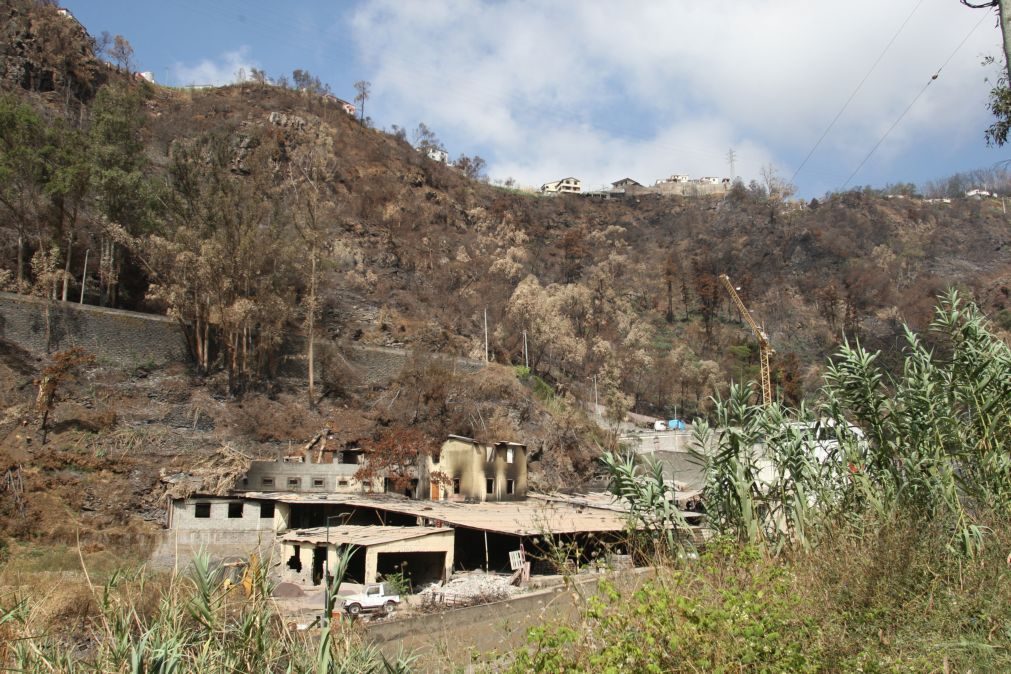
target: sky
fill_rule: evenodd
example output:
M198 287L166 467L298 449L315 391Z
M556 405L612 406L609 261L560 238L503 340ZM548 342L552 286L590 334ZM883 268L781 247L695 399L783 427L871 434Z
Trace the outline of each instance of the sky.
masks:
M993 10L971 10L955 0L736 0L732 2L557 0L60 0L92 34L122 34L133 45L135 67L167 85L227 84L256 67L274 78L301 68L320 78L341 98L353 100L358 79L372 83L364 111L378 129L406 128L409 136L421 121L434 131L452 156L477 154L486 160L489 177L531 186L568 176L582 178L585 189L595 189L627 176L647 185L673 174L728 177L732 174L748 182L770 167L807 199L846 187L932 180L1011 159L1008 149L986 147L983 133L992 121L985 104L999 67L982 65L986 56L1000 57L1000 33Z

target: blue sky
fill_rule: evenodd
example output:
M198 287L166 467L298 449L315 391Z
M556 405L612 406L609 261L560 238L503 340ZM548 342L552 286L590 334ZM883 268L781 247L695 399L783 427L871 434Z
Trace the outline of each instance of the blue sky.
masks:
M329 84L337 96L352 100L356 79L373 83L366 113L380 129L398 125L412 130L422 121L435 131L453 157L462 153L483 156L493 179L513 178L529 186L572 174L592 188L628 176L648 185L671 174L730 176L727 153L734 148L736 174L748 182L770 165L785 179L794 175L800 196L812 197L840 187L926 85L926 89L849 184L857 185L907 181L917 183L1011 158L1008 150L986 147L982 134L991 121L984 104L997 68L981 66L982 57L1000 53L1000 35L992 12L968 9L955 0L849 0L845 1L771 0L625 2L529 0L374 0L369 2L308 0L61 0L92 34L121 34L133 44L135 65L165 84L225 84L256 66L274 77L304 68ZM801 163L839 112L840 117L799 173Z

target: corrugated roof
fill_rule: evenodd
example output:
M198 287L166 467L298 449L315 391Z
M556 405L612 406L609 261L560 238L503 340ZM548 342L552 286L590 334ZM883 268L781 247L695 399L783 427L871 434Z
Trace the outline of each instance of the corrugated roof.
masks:
M292 504L328 504L384 510L446 523L453 526L523 536L551 533L558 534L619 532L625 530L628 524L628 512L613 497L598 495L583 500L537 497L524 501L469 503L442 501L413 500L393 494L360 495L356 494L295 494L246 492L246 498L272 500ZM695 513L684 513L689 517Z
M355 545L364 547L406 540L437 534L452 534L452 529L422 526L401 527L397 526L368 526L340 525L342 526L306 528L289 531L282 536L283 541L314 543L315 544L327 542L343 545Z

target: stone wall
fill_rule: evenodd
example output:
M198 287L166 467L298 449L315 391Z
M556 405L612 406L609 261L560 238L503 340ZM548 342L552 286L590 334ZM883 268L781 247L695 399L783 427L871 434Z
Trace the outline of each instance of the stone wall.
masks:
M0 339L11 342L36 355L44 355L76 346L82 347L95 354L100 363L132 367L188 361L189 355L182 329L176 321L167 317L58 301L48 301L40 298L0 292Z
M36 355L41 356L78 345L95 354L100 363L132 368L144 365L157 366L191 361L183 330L177 321L164 316L57 301L16 294L0 292L0 341L6 340ZM411 352L404 349L358 345L348 348L328 340L316 340L317 376L322 380L328 367L334 366L339 377L353 375L366 385L381 385L389 382L400 373L411 357ZM304 338L296 335L286 340L277 375L304 380L307 370ZM482 362L433 354L429 356L442 359L447 368L455 371L474 372L485 366Z

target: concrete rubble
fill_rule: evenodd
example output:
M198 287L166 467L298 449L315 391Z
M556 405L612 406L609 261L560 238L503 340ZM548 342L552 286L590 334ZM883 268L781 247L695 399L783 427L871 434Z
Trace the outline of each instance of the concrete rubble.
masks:
M456 573L446 584L434 583L426 587L418 593L417 597L423 607L452 607L488 603L506 599L524 590L511 584L511 576L504 574L491 574L480 571Z

